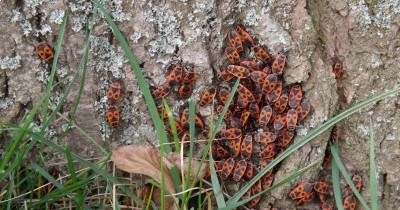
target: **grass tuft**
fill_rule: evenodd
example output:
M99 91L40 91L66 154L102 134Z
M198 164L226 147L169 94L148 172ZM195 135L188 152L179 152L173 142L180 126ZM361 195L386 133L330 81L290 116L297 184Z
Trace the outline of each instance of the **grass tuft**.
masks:
M51 183L59 189L61 190L64 189L64 186L56 180L49 174L48 174L46 170L45 170L41 167L35 163L32 163L32 166L33 170L34 170L44 177Z
M63 39L66 28L68 15L67 11L65 11L59 34L57 38L55 49L55 53L52 65L51 72L47 86L47 90L45 95L43 99L36 101L33 108L30 113L26 116L21 124L21 129L19 129L10 142L12 144L8 146L5 151L4 158L0 162L0 182L2 182L8 173L6 173L6 168L12 158L14 158L16 151L21 144L23 140L26 140L26 132L32 123L39 109L43 107L42 114L43 112L43 122L41 132L43 132L48 127L50 123L54 118L55 115L50 116L47 120L47 106L49 102L51 93L53 89L53 83L56 69ZM11 169L14 170L19 163L20 165L20 161L13 161L14 168ZM26 150L21 153L26 154L28 150L24 149ZM41 101L45 104L43 105L38 101Z

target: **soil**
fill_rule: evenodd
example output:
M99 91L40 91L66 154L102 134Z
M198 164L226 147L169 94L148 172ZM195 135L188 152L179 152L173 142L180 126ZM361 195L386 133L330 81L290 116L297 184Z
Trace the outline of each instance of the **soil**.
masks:
M167 65L178 60L192 64L200 76L196 84L195 95L213 81L214 74L221 66L223 44L227 32L234 24L241 23L273 54L283 51L288 51L288 61L284 76L287 83L302 83L305 96L312 103L313 111L302 127L298 128L298 136L304 136L312 129L317 127L331 117L355 104L394 87L400 82L400 4L395 0L383 1L366 0L358 1L307 1L303 0L267 1L191 1L187 0L161 1L148 0L138 1L114 0L104 2L143 67L143 72L154 86L164 83ZM69 16L67 29L62 47L56 79L61 85L56 88L50 106L56 105L67 83L79 69L79 64L85 45L84 38L86 21L93 21L93 32L90 38L90 54L84 90L77 112L76 123L97 142L111 149L120 145L149 142L157 143L155 133L146 107L133 74L121 49L104 19L97 12L91 12L95 5L85 0L67 1L6 0L0 2L0 112L0 126L17 122L32 108L32 104L45 90L50 66L39 60L32 49L34 45L43 40L54 46L64 12L68 9ZM376 152L379 182L379 194L381 209L397 209L400 204L400 168L398 163L400 159L400 97L398 95L377 103L366 110L362 110L337 125L343 135L339 144L342 158L349 172L362 174L364 183L368 184L369 150L369 125L371 121L376 132ZM294 153L282 163L275 180L283 178L290 172L314 161L323 159L329 136L328 131ZM100 151L75 128L70 128L64 138L57 138L59 133L64 131L68 123L60 120L48 129L48 137L61 144L69 144L74 151L85 157L94 157ZM122 105L123 121L119 129L110 129L104 119L106 103L105 88L115 80L122 81L124 88ZM274 191L264 199L262 206L267 208L270 204L282 209L295 209L295 204L287 199L287 194L296 183L291 183ZM331 70L334 61L342 61L345 71L344 78L337 81ZM66 116L73 105L79 86L77 82L62 112ZM321 167L315 167L299 179L318 179L323 173ZM170 97L169 101L175 113L185 101ZM307 205L305 209L319 209L317 205ZM368 199L368 188L361 193ZM33 126L40 126L39 118Z

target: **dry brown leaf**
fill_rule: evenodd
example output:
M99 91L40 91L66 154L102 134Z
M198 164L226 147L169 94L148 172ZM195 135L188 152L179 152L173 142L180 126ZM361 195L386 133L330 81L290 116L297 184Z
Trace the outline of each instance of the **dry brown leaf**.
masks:
M127 146L124 146L112 151L112 160L115 164L117 168L127 172L146 175L161 183L161 173L160 154L158 150L152 146L142 145L131 145ZM175 166L179 171L184 170L184 173L188 173L189 158L184 158L183 165L181 163L181 158L179 153L172 153L163 158L163 164L164 182L169 193L175 194L175 190L173 182L168 170ZM200 167L199 175L196 180L202 179L208 172L208 163L204 163L200 166L200 161L192 160L191 167L191 178L195 180L195 174ZM177 208L173 197L166 197L166 209L172 210ZM154 189L152 199L155 203L159 203L160 195L157 195L159 189Z
M201 161L194 160L192 159L190 175L191 175L191 179L194 179L199 180L205 177L209 172L209 167L208 163L204 163L200 166ZM183 162L183 166L182 163L180 154L176 153L172 153L166 156L166 158L180 171L184 170L184 174L189 172L188 168L189 166L189 159L188 157L184 157ZM200 167L199 175L196 178L195 176Z
M161 183L161 172L160 155L158 150L153 147L145 145L131 145L127 146L124 146L112 151L112 160L118 168L122 170L127 172L146 175ZM175 194L175 188L171 177L169 174L167 169L164 164L163 166L164 182L166 186L166 190L171 194Z

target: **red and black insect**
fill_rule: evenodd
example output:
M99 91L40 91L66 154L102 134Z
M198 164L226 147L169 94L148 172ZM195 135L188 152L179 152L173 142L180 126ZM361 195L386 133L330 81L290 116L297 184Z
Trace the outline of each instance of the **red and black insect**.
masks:
M241 180L244 175L246 171L247 165L247 161L243 159L238 161L237 161L233 172L233 176L232 179L237 182Z
M289 99L288 104L290 108L294 109L301 103L302 97L302 89L300 85L296 84L291 87L289 95Z
M229 65L227 69L227 71L233 75L233 76L241 79L248 78L250 76L250 72L249 69L246 68L242 66L234 65Z
M252 37L246 30L243 26L239 25L238 24L235 28L236 32L237 32L241 39L241 42L244 43L249 43L247 44L253 45L254 43L254 41Z
M272 72L278 75L280 75L282 74L285 67L286 62L286 58L287 58L285 54L283 53L279 53L276 57L272 64Z
M343 206L345 210L356 210L357 206L357 202L354 196L354 195L350 194L352 195L349 195L345 197L343 203L344 201Z
M114 105L112 105L108 107L106 114L107 121L110 127L115 128L117 128L121 123L121 116L119 107Z
M212 154L214 159L219 160L224 159L229 157L229 153L227 149L226 149L217 142L213 142L212 147Z
M237 90L238 94L238 96L237 103L238 107L242 108L246 108L248 104L255 101L255 99L253 95L249 89L248 89L244 86L240 84Z
M270 143L268 144L263 147L263 149L259 154L262 159L271 159L275 157L278 153L277 147L276 143Z
M188 130L189 130L189 111L186 107L186 109L184 109L180 117L180 121L179 122L183 129ZM195 128L198 130L203 130L205 127L204 121L200 114L195 113Z
M265 49L262 47L258 45L256 46L254 46L253 49L254 52L256 57L262 61L264 63L270 63L273 59L266 49Z
M228 101L228 96L229 98L230 92L231 90L229 86L222 86L219 88L218 97L220 101L223 105Z
M335 62L332 66L332 71L335 75L335 79L338 80L342 79L344 74L343 65L340 61Z
M241 156L247 159L250 159L252 155L253 151L253 139L252 135L248 134L243 138L243 140L241 146Z
M325 197L330 194L330 186L327 182L323 181L318 181L314 182L314 191L318 193L319 197L321 203L325 202Z
M216 93L216 89L213 87L209 88L208 88L203 91L200 96L199 104L200 106L204 106L212 103L215 97Z
M242 52L244 48L243 47L242 39L239 34L238 34L236 30L232 30L228 32L228 42L230 46L231 47L236 50L236 51L240 53Z
M296 128L298 120L298 116L297 112L293 109L289 109L287 113L286 118L287 129L290 131L294 131Z
M265 131L263 132L259 132L254 135L254 141L258 143L266 146L267 145L270 143L271 143L275 142L277 138L276 134L273 133L269 131Z
M52 47L46 42L41 42L34 46L34 50L39 57L41 59L47 63L51 63L53 59L54 55L54 51Z
M221 176L222 180L226 180L232 173L233 170L235 166L235 160L233 158L229 158L225 160L222 166L221 172Z
M304 120L308 115L311 109L311 105L307 100L303 100L300 105L296 107L296 111L298 115L298 121L300 122Z
M356 174L352 176L352 180L356 188L360 193L361 191L363 186L362 177L358 174Z
M120 102L121 101L122 89L121 83L117 82L113 82L113 83L109 85L107 92L107 101L112 104L116 104Z
M234 48L230 47L226 47L224 53L224 55L226 59L229 63L230 64L239 64L240 60L240 56L238 51Z
M169 84L167 83L166 83L162 84L162 85L155 88L153 88L151 92L154 99L155 100L159 100L168 95L169 95L171 88Z
M231 157L237 158L239 154L240 154L242 142L242 138L240 136L239 138L231 139L229 139L229 145L228 143L231 153Z
M263 62L255 60L244 60L240 62L240 66L242 66L250 70L251 72L256 71L262 71L264 65Z
M180 63L176 64L175 64L170 67L170 70L166 78L167 83L171 86L179 85L182 82L185 71L183 65Z
M273 113L273 111L272 109L268 104L261 109L260 114L258 118L258 123L262 128L267 129L268 123L269 123Z
M310 182L301 182L289 193L289 196L292 200L296 201L296 206L301 206L306 203L311 202L315 195L314 188L314 183Z
M247 167L245 172L244 177L248 180L252 179L254 176L254 166L250 161L248 162L247 163Z

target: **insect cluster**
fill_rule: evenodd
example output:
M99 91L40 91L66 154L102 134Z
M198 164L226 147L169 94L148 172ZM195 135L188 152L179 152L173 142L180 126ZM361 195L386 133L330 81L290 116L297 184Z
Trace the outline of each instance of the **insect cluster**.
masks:
M345 210L356 210L357 208L357 201L353 193L352 192L350 187L347 187L346 191L345 189L345 194L343 206ZM363 187L362 178L360 175L356 174L354 176L353 174L352 180L358 192L362 192L361 191Z
M119 105L120 105L121 98L122 94L122 90L121 83L117 82L112 82L109 86L107 90L107 99L108 105L106 115L106 119L110 127L115 128L116 128L120 125L121 121L121 117Z
M324 181L319 181L313 182L303 181L298 184L289 194L289 196L292 200L296 201L296 206L298 207L302 206L306 203L311 202L314 198L317 193L319 200L321 203L321 209L324 210L333 210L333 205L329 202L327 202L326 197L331 194L330 193L330 184Z
M224 51L224 55L227 64L220 72L217 86L206 88L201 95L199 105L204 106L216 101L215 111L220 114L227 101L232 86L236 79L241 79L237 92L224 117L226 127L219 132L218 139L214 140L212 146L212 154L216 162L215 166L221 179L225 182L233 181L240 184L245 184L246 180L250 180L259 171L267 166L279 153L283 151L292 143L296 133L296 128L306 117L310 111L311 107L310 103L303 99L302 85L298 84L289 85L284 83L283 73L285 68L287 56L285 53L278 53L274 58L266 48L258 44L254 38L239 24L227 33L227 46ZM249 197L271 186L274 180L274 171L270 170L267 174L258 181L243 197ZM247 204L250 209L256 207L260 200L259 196Z
M310 202L314 199L315 195L318 195L322 210L333 210L333 204L327 199L331 194L331 188L330 184L324 181L308 182L310 181L302 181L294 188L292 190L289 194L289 198L296 202L297 207L303 206L305 204ZM345 210L355 210L357 206L357 202L349 186L345 191L344 203L343 205ZM358 191L361 192L363 184L362 183L362 176L355 174L357 175L353 175L352 180Z
M152 87L152 92L153 98L157 101L170 94L171 90L172 89L177 86L177 93L179 98L185 99L190 97L193 91L197 77L197 76L192 67L190 70L181 63L177 63L170 66L168 70L168 74L166 77L166 81L161 85L157 87Z
M168 71L165 82L161 85L157 87L152 87L151 92L153 97L158 105L158 109L163 121L165 126L170 134L172 135L172 130L170 126L167 112L164 106L160 103L161 99L169 95L172 91L176 90L178 98L183 99L187 99L192 95L196 82L198 76L197 75L192 67L189 67L180 62L169 66ZM176 134L181 138L182 142L187 142L183 145L188 147L189 133L189 110L186 108L179 113L178 119L175 119ZM203 117L197 113L195 115L195 127L197 131L201 130L205 132L208 130L204 130L206 126L204 123Z

